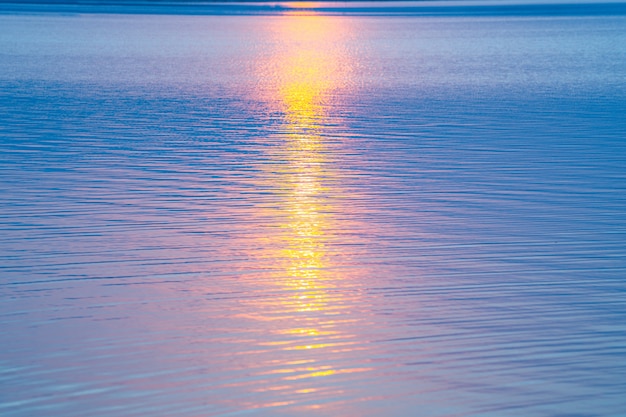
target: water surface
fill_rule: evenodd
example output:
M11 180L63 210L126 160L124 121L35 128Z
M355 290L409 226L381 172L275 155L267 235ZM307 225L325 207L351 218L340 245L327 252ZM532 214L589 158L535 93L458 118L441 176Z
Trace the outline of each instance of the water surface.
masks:
M623 14L530 15L370 16L299 13L219 16L65 13L47 12L38 14L9 12L0 15L0 116L2 197L0 201L0 413L4 416L420 416L623 416L626 412L626 164L626 30Z

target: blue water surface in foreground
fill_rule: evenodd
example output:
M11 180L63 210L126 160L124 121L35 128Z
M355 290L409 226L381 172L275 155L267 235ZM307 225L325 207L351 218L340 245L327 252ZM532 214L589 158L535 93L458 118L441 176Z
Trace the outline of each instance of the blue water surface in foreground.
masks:
M625 416L626 407L626 15L582 7L577 13L498 13L434 16L329 14L295 11L262 15L110 14L53 10L0 12L0 416L555 416Z

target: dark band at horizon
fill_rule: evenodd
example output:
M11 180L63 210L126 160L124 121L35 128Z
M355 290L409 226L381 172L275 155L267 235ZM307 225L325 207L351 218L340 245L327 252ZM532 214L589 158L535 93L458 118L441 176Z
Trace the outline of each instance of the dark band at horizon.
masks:
M207 1L167 1L159 0L126 2L111 0L104 1L90 0L71 1L65 0L52 1L30 0L0 0L0 13L47 12L92 13L211 15L266 15L292 11L307 12L330 15L407 15L430 16L533 16L541 15L554 16L597 15L626 15L626 2L590 3L535 3L511 2L501 3L468 1L466 5L460 2L406 1L348 1L306 2L306 5L290 6L299 2L291 0L278 2L262 1L248 1L244 2L230 1L211 2Z

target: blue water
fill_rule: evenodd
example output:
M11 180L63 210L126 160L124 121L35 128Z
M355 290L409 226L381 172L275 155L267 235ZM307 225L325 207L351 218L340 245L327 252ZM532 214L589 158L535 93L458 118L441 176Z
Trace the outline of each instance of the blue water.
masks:
M0 416L470 416L577 417L626 415L626 34L624 3L566 7L520 6L476 10L451 3L435 15L373 4L384 10L327 10L314 4L302 10L210 9L161 8L156 14L141 14L141 8L104 10L94 6L38 7L0 5Z

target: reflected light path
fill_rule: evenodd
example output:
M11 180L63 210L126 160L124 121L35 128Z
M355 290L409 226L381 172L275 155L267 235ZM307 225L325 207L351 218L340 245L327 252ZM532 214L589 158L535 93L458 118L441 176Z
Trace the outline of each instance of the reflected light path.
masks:
M334 92L349 88L350 57L342 47L342 41L349 33L344 21L332 17L290 15L274 21L277 49L269 61L261 65L261 79L273 114L279 115L280 121L277 136L278 150L272 153L269 171L265 177L272 183L262 185L278 194L281 206L276 213L279 232L271 235L263 245L268 252L263 257L279 264L272 266L273 275L266 280L279 288L281 297L254 302L259 312L273 317L278 322L272 330L274 341L261 343L275 345L274 367L268 373L283 375L278 385L262 388L263 392L280 391L282 400L291 393L300 395L318 393L323 401L312 401L301 407L312 409L323 407L322 402L328 402L328 392L333 392L332 381L320 380L342 374L368 371L367 367L343 368L341 357L360 348L353 332L356 319L350 319L350 309L355 299L346 300L343 290L349 284L338 263L338 258L347 256L345 248L339 253L331 247L339 238L336 233L346 227L345 222L339 223L338 215L347 214L347 208L337 203L337 196L341 194L341 176L331 149L329 125L338 123L333 114ZM256 404L255 408L308 402L298 398L293 400Z

